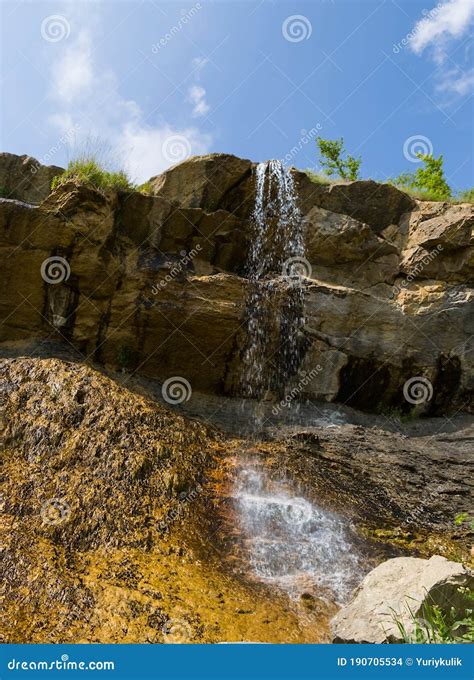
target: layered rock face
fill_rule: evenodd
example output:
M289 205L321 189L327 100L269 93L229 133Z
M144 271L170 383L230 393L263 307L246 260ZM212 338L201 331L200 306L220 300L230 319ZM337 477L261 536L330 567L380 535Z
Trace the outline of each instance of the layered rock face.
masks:
M104 193L68 182L52 193L37 207L6 199L0 201L2 276L0 342L8 344L23 340L60 339L87 358L163 381L177 375L189 381L193 390L230 395L240 394L242 355L245 347L248 288L245 265L253 233L251 218L255 200L254 164L232 156L219 154L189 159L150 181L155 195ZM294 173L304 225L309 275L303 282L305 324L301 331L299 365L280 393L299 387L299 398L343 402L366 410L415 409L419 413L439 414L449 410L471 409L474 385L473 348L474 209L471 204L419 203L391 186L364 181L326 185L312 183L304 173ZM273 350L277 355L286 333L279 313L287 285L278 279L270 303ZM408 380L422 377L428 398L407 398L402 389Z

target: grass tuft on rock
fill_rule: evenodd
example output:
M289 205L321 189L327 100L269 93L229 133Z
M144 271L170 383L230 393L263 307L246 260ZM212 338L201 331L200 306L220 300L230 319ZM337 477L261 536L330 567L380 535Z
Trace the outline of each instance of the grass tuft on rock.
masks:
M87 183L102 191L114 190L119 191L134 191L136 188L124 170L119 170L115 171L106 169L93 155L85 155L69 162L68 166L65 172L53 179L51 187L53 190L67 182L72 180L81 183Z

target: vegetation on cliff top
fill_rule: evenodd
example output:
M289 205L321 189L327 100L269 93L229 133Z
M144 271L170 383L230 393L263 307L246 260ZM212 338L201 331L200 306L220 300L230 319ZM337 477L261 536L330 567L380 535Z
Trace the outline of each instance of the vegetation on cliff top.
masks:
M474 202L474 188L458 192L455 197L445 177L443 164L444 160L442 155L436 158L431 154L419 154L417 156L422 165L413 173L405 172L394 178L389 178L387 181L403 191L420 200L460 202ZM350 181L361 179L360 174L361 157L357 158L345 152L344 147L344 139L328 140L318 137L316 143L319 150L322 172L318 173L308 169L306 173L313 182L322 184L329 183L334 176Z
M63 174L54 177L51 187L53 190L70 180L93 185L97 189L105 191L109 190L128 191L133 191L135 187L126 173L122 170L113 171L107 169L92 155L85 155L69 162L67 168Z

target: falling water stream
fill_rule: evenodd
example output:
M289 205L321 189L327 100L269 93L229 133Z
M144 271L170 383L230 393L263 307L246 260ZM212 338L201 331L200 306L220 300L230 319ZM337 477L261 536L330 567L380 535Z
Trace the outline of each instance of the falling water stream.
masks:
M247 264L250 291L247 298L247 342L242 359L242 395L257 400L257 408L262 399L282 398L289 379L296 375L304 347L304 280L300 273L305 274L304 231L292 175L278 160L258 164L256 171L256 195L252 221L254 231ZM333 602L340 603L345 600L357 581L361 570L361 559L351 541L349 528L337 515L323 510L299 495L287 480L274 480L262 463L249 458L239 461L240 470L234 483L233 495L251 570L258 579L275 585L293 597L312 591ZM256 437L262 425L257 414L255 426Z

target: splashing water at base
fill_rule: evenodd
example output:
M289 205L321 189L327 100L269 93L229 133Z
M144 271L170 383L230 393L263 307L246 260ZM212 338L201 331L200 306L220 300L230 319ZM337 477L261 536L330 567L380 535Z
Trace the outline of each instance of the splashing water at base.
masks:
M338 604L345 602L362 576L362 560L351 541L349 528L337 515L322 510L300 496L293 496L285 483L272 480L262 471L248 466L240 475L236 482L235 495L245 545L253 572L260 580L274 584L292 596L296 597L306 591L311 591Z

